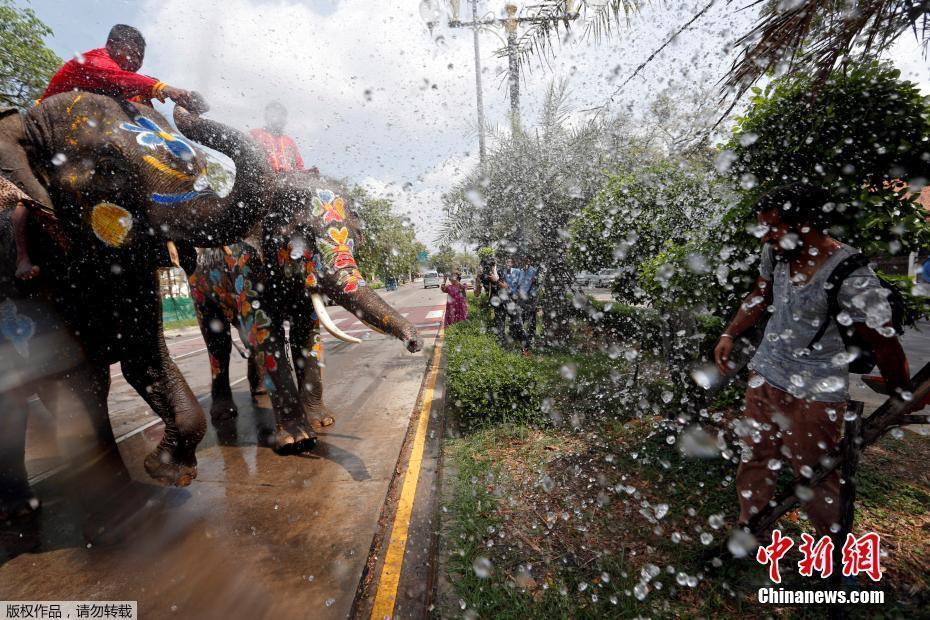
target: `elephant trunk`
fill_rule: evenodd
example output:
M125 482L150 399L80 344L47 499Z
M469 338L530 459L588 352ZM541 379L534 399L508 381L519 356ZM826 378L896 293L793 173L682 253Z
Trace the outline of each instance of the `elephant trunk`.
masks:
M255 223L265 214L272 202L268 197L266 179L271 175L266 159L259 145L240 132L217 122L194 115L178 105L174 111L174 121L185 136L229 156L236 165L235 184L227 197L221 198L210 192L205 192L191 201L192 209L178 209L170 204L153 208L152 219L163 226L165 235L174 239L185 240L199 246L219 246L233 243L241 239Z
M339 294L335 300L348 309L363 322L377 330L395 337L403 341L408 350L412 352L419 351L422 347L422 340L415 326L404 318L401 314L376 293L369 286L360 286L356 291L350 294Z

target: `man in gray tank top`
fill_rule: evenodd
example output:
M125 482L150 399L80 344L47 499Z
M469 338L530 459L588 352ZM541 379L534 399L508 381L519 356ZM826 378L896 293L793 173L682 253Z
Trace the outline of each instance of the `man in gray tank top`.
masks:
M859 252L827 235L831 202L825 193L809 185L795 184L774 189L760 199L754 210L764 231L759 278L717 344L714 353L718 369L725 375L735 368L730 359L735 340L770 314L761 343L749 364L750 377L745 399L745 415L738 428L743 452L735 481L740 505L739 524L744 525L771 500L782 461L787 460L797 475L809 475L823 457L839 443L847 398L850 355L836 325L853 326L857 335L873 349L876 362L891 390L902 389L910 379L907 361L891 323L892 315L886 292L870 267L860 267L842 281L837 297L840 314L829 316L826 283L837 264ZM807 497L806 513L822 536L838 529L840 473L834 471ZM825 321L830 323L815 346L808 346Z

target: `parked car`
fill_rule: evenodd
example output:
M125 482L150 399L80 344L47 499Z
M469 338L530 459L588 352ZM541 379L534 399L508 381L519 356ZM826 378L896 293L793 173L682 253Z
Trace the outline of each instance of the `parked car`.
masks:
M592 273L587 271L580 271L576 273L574 280L576 285L580 287L584 287L591 286L594 282L596 276Z
M424 273L423 282L423 288L425 289L433 287L440 287L441 284L439 275L437 271L428 271Z
M392 291L396 290L398 285L396 277L391 276L386 279L385 283L385 287L386 291Z
M594 286L602 288L611 288L616 280L622 273L620 269L602 269L596 274Z

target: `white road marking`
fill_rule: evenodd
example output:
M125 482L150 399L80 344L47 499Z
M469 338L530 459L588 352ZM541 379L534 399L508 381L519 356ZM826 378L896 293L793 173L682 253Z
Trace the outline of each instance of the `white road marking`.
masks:
M442 317L444 312L443 310L435 310L428 312L425 317L427 319L433 319Z

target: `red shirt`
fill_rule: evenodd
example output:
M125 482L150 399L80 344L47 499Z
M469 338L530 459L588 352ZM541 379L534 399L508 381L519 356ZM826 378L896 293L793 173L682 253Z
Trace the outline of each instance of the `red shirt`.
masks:
M161 92L168 86L154 78L121 69L104 47L87 52L83 56L83 62L73 59L67 62L56 72L39 101L56 94L78 90L130 99L134 97L140 97L145 100L156 98L162 100Z
M250 131L252 136L262 147L266 154L268 163L275 172L299 171L304 169L304 164L294 140L286 135L275 135L263 128L256 128Z

